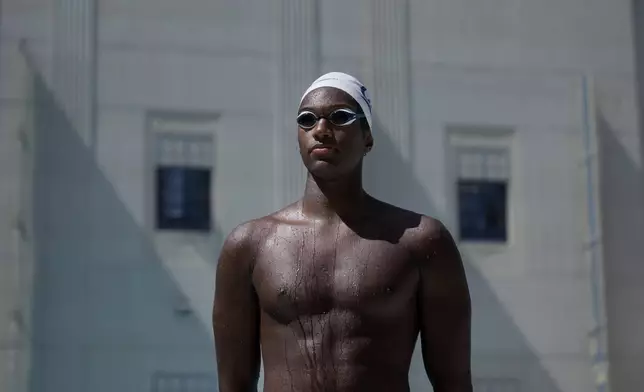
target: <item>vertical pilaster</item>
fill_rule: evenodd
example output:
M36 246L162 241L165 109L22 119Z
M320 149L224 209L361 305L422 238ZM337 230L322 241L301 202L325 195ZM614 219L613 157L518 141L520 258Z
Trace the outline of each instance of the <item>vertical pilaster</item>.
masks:
M301 196L305 185L306 173L301 161L298 150L295 118L301 95L314 79L318 77L320 41L317 6L317 0L275 0L278 4L276 51L276 69L274 139L275 204L277 208L296 200Z
M409 0L370 0L367 2L369 9L368 36L370 48L366 82L371 91L374 107L374 114L378 121L378 126L391 137L405 159L409 159L412 144L410 94Z
M54 36L54 62L53 89L56 97L79 134L88 146L94 146L96 93L96 76L97 0L57 0L55 9Z

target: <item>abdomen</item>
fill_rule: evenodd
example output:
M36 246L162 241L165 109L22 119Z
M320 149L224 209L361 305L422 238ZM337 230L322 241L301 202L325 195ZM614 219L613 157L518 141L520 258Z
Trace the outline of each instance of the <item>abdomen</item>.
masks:
M387 391L392 392L408 390L408 372L417 334L417 329L413 312L393 320L382 319L370 320L347 311L333 310L325 314L300 317L287 325L282 325L264 314L262 318L262 329L261 336L265 378L265 392L298 391Z

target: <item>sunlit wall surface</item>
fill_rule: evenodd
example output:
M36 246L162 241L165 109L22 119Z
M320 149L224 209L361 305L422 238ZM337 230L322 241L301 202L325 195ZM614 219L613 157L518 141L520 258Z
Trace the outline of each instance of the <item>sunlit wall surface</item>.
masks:
M166 392L217 391L210 317L215 265L224 236L240 222L269 213L301 196L305 179L295 143L294 117L301 93L314 78L326 71L344 71L360 77L371 90L376 121L374 150L366 160L366 188L379 198L442 219L459 240L473 299L473 372L476 392L583 392L592 390L630 392L644 390L644 294L643 281L644 185L638 96L635 42L642 13L627 0L515 0L182 0L1 0L0 51L0 391L64 392L139 391ZM429 389L418 354L409 375L413 391Z

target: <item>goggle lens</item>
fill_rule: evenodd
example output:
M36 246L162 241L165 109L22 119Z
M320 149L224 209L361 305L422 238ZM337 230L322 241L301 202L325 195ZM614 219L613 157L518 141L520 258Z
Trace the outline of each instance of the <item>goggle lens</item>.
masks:
M320 118L327 118L335 126L347 126L353 123L358 117L358 115L352 111L348 109L337 109L331 113L328 117L319 117L313 113L306 111L299 114L296 121L301 128L306 129L312 129L316 125Z

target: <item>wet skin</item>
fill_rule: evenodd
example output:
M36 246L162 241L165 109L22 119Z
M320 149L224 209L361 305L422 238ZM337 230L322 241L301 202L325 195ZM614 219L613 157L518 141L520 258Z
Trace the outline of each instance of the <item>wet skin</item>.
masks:
M298 138L303 162L309 172L305 194L301 200L271 215L242 224L227 237L218 263L213 318L220 392L256 391L259 373L260 353L264 363L264 392L296 391L383 391L409 391L408 375L412 353L419 334L425 368L436 392L471 392L470 359L470 297L460 255L449 233L439 221L379 201L364 192L361 181L362 159L374 143L370 133L360 122L337 128L323 117L313 130L298 129ZM324 87L309 94L300 106L324 117L338 107L358 109L356 102L343 91ZM311 148L321 144L330 149L317 151Z

